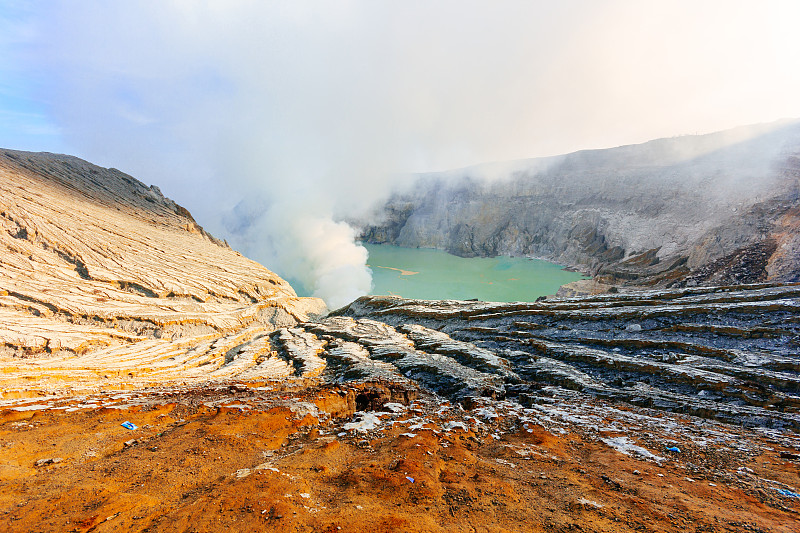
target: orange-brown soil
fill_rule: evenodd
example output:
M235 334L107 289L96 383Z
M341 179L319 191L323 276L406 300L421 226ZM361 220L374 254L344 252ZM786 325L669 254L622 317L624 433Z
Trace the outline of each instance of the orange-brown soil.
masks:
M243 401L235 388L130 393L125 402L66 400L57 408L0 411L0 531L248 531L397 532L401 531L494 532L542 531L665 532L800 531L800 501L764 487L763 480L798 486L798 458L794 451L750 432L746 434L759 452L727 453L681 441L681 454L655 453L666 456L660 463L624 455L576 426L575 431L552 432L535 423L520 424L508 415L460 425L474 413L455 406L445 410L432 398L421 398L406 409L395 404L395 414L386 409L376 429L360 431L344 424L354 420L354 390L308 388L304 390L247 389ZM119 425L126 420L138 426L133 432Z

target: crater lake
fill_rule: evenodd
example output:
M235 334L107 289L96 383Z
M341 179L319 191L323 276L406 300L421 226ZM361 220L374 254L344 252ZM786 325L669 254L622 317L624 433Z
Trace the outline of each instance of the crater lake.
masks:
M500 302L523 301L535 301L537 297L555 294L559 287L566 283L587 278L579 273L564 270L562 266L542 260L519 257L463 258L439 250L408 248L386 245L363 244L369 253L368 264L373 274L373 295L393 295L409 298L434 300L445 299L495 301Z

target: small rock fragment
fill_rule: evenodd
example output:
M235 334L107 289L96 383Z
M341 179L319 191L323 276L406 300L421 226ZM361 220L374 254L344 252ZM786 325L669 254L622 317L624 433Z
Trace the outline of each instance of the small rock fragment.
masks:
M604 507L603 505L595 501L591 500L582 497L578 499L578 503L585 508L588 509L592 508L597 509Z

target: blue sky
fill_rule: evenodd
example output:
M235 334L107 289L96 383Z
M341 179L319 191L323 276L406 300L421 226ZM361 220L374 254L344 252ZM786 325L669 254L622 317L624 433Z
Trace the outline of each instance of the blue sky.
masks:
M0 5L0 88L0 147L37 151L65 152L69 150L61 134L61 129L49 115L47 103L40 95L41 80L26 62L36 44L36 38L33 19L41 5L35 2L2 1Z

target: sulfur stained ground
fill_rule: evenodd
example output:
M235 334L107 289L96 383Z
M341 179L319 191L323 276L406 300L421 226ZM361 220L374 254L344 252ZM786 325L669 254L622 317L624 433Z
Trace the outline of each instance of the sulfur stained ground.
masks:
M412 430L401 422L437 406L424 399L379 430L363 433L343 428L354 415L343 394L333 388L276 394L257 409L213 404L214 391L200 398L156 398L128 408L91 407L0 412L0 530L12 532L44 531L139 531L422 532L567 532L679 532L800 532L800 500L775 496L747 483L746 476L736 483L687 471L690 465L671 459L660 464L624 455L600 442L577 433L553 434L537 424L508 431L447 430L434 423ZM764 442L764 453L745 457L717 455L692 456L693 463L708 463L709 471L752 471L752 475L798 485L798 463L791 453ZM320 407L316 414L289 409L287 397ZM133 432L120 426L125 420L139 426Z

